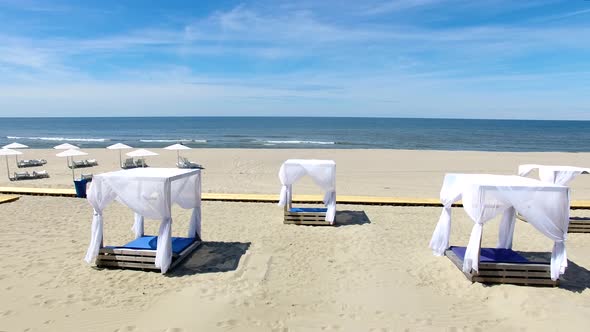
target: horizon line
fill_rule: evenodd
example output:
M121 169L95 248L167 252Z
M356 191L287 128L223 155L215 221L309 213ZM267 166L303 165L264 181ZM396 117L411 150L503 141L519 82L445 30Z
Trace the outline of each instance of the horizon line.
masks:
M477 120L510 121L548 121L571 122L589 122L590 119L533 119L511 118L479 118L441 117L412 117L378 116L290 116L283 116L279 115L273 116L251 115L233 115L223 116L201 115L164 115L142 116L118 116L113 116L22 116L18 117L12 116L0 116L0 119L96 119L119 118L130 118L134 119L145 118L304 118L349 119L412 119L435 120Z

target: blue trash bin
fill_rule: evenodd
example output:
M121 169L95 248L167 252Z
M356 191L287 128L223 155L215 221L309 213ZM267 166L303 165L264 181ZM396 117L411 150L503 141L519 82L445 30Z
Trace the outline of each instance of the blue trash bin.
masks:
M88 180L86 179L82 179L78 180L74 180L74 183L76 191L76 196L79 198L86 198L86 187Z

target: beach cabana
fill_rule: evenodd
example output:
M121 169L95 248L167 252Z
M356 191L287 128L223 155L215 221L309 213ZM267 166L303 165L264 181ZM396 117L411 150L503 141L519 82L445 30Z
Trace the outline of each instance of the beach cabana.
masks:
M313 225L333 225L336 211L336 202L335 177L336 165L333 160L291 159L290 159L283 163L279 171L279 176L282 186L278 205L284 207L284 224L290 224ZM323 200L326 208L314 208L292 207L292 184L306 175L310 176L315 183L325 192Z
M186 170L167 168L138 168L95 175L86 198L95 210L92 223L91 241L85 259L91 265L94 261L98 267L109 267L151 269L159 270L164 273L173 267L201 244L201 170ZM107 205L115 200L125 205L135 212L135 220L133 226L134 240L122 246L103 246L103 212ZM172 217L171 212L173 203L185 209L192 209L187 237L172 237ZM159 232L157 236L144 235L144 218L160 220Z
M518 169L518 174L521 176L526 176L535 170L538 170L538 174L541 181L566 186L574 179L581 174L590 174L590 168L586 168L571 166L537 165L539 164L526 164L524 165L520 165ZM578 217L571 217L568 230L569 233L590 233L590 218Z
M119 158L120 160L119 165L123 168L122 158L121 155L121 150L126 149L132 149L132 147L122 143L117 143L106 147L107 149L112 150L118 150L119 152Z
M471 281L487 283L507 283L529 285L557 285L560 275L564 273L567 263L565 243L569 220L569 188L518 176L479 174L446 174L440 196L441 201L444 205L443 210L430 242L430 247L435 255L446 255ZM512 244L516 213L523 215L532 226L554 242L550 263L532 261L512 250ZM451 229L451 205L462 199L464 210L474 223L467 247L449 247L449 240ZM502 213L497 248L481 248L483 225Z

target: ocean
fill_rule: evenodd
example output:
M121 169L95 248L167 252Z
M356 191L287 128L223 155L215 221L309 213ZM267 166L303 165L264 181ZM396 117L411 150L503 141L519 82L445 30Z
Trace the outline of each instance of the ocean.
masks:
M445 150L498 151L547 151L590 152L590 121L476 120L456 119L380 118L230 117L144 117L138 118L122 117L100 118L0 118L0 146L16 141L34 148L48 148L67 142L83 148L101 148L119 142L135 147L158 148L180 142L193 148L271 148L374 149Z

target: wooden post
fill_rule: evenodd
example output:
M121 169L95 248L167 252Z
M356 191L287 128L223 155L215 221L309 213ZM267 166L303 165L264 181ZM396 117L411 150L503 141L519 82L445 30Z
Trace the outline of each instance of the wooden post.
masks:
M6 161L7 173L9 180L10 178L10 173L9 168L8 157L7 154L5 157Z

